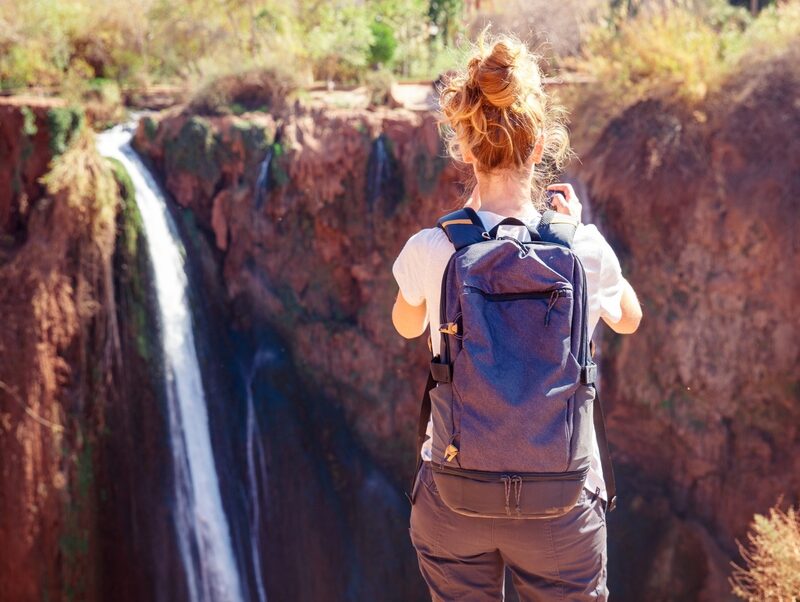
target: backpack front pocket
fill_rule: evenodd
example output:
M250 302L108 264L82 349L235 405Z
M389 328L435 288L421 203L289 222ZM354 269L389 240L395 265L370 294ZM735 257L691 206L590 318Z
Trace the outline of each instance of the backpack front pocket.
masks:
M580 367L571 352L572 290L568 288L526 293L491 293L467 286L461 298L463 325L462 347L454 362L452 387L454 395L460 402L455 420L459 425L461 467L473 470L500 471L561 472L567 470L570 462L570 433L569 400L578 385Z

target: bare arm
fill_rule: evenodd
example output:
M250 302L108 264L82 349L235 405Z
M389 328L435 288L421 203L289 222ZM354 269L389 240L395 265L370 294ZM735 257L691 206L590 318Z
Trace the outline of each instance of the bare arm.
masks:
M417 306L410 305L402 295L399 291L392 311L392 318L393 324L398 333L405 338L410 339L418 337L424 333L426 325L427 310L425 302Z
M632 334L637 330L642 318L642 311L635 292L629 282L625 280L624 288L620 303L622 312L621 319L615 323L609 322L604 316L604 320L611 329L620 334ZM582 210L582 205L571 185L567 183L560 183L547 186L548 190L559 192L562 196L555 196L552 201L554 209L558 212L573 216L580 222Z
M630 283L626 280L620 303L622 312L621 319L617 322L611 322L604 317L604 320L612 330L620 334L633 334L638 328L642 318L642 311L635 292Z

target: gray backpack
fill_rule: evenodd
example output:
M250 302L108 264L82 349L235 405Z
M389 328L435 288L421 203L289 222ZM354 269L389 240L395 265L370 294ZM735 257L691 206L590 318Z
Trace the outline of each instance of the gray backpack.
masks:
M595 385L596 367L591 357L586 314L587 297L584 267L570 248L577 224L571 217L547 210L535 229L514 218L506 218L488 233L474 210L466 208L442 217L438 223L456 248L443 275L440 315L441 353L433 359L421 409L418 432L418 459L430 415L433 423L431 469L443 503L458 513L480 517L543 518L566 514L577 502L591 464L593 428L597 435L610 510L616 502L614 477L606 440L604 420ZM497 236L501 225L528 227L531 242L522 242L510 236Z

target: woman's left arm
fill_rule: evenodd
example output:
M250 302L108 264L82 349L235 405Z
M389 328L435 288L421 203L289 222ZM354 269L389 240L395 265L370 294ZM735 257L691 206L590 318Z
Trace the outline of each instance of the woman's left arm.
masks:
M409 304L399 290L392 311L392 321L395 328L400 335L408 339L413 339L423 334L427 325L427 310L425 301L416 306Z

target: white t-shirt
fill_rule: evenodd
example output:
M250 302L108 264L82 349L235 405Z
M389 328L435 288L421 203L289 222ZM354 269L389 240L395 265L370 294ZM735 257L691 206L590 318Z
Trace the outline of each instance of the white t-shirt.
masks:
M406 301L415 306L425 302L432 347L434 355L439 353L439 305L443 273L450 257L456 251L445 234L439 227L424 229L411 236L393 264L393 274ZM621 299L624 283L618 258L596 226L580 224L577 229L573 241L573 250L580 259L585 269L588 301L588 334L590 338L601 316L615 323L621 319ZM598 445L595 438L593 442L593 455L585 487L593 493L599 487L603 500L607 499L603 478ZM498 224L505 217L488 211L477 211L487 231ZM431 461L432 422L428 420L427 437L422 449L422 460ZM531 204L526 214L515 216L532 225L537 224L541 216ZM526 229L512 227L505 233L524 240L529 238Z

